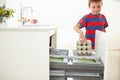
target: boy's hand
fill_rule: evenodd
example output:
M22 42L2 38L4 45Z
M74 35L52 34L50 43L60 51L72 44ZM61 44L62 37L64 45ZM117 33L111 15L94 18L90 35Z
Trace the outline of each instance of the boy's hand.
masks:
M82 43L86 42L86 38L85 38L84 34L79 34L80 38L79 36L80 40L80 41L84 42Z
M77 24L74 26L74 30L79 33L79 35L80 41L85 42L86 42L86 39L83 32L82 31L81 29L80 31L80 26L81 25Z

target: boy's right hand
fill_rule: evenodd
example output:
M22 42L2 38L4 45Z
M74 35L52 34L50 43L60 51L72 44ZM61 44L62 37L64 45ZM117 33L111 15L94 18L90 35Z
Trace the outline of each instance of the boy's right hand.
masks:
M86 42L86 38L85 38L84 34L79 34L80 41L84 42L82 43Z
M80 41L85 42L86 42L86 39L83 32L82 31L81 29L80 31L80 26L81 25L77 24L74 26L74 30L79 33L79 37Z

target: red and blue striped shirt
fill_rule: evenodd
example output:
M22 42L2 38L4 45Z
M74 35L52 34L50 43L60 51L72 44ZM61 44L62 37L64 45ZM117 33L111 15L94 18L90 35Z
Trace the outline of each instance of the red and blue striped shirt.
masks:
M98 30L105 31L105 29L108 25L107 21L104 15L102 14L96 15L92 15L94 14L90 13L86 15L81 18L78 23L80 25L80 29L81 28L85 27L86 31L85 35L86 39L87 39L91 40L92 44L92 49L96 48L95 47L95 31Z

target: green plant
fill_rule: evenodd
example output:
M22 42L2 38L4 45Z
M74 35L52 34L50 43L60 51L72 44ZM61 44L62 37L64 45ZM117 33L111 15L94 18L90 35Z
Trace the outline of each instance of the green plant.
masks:
M4 7L0 7L0 23L2 23L6 21L6 19L13 17L14 11L13 9L6 8L3 6Z

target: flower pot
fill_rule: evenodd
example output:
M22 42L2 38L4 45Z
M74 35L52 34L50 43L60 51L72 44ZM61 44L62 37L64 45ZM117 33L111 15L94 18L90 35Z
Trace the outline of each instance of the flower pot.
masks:
M8 25L5 23L0 23L0 27L6 27Z
M0 18L0 27L4 27L7 26L5 18L1 17Z
M0 17L0 24L3 23L5 23L6 22L4 17Z

